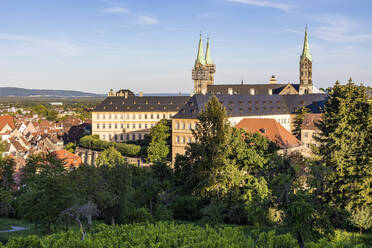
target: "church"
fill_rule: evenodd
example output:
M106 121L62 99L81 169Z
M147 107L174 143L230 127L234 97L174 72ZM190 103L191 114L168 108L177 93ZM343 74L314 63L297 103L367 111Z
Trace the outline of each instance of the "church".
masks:
M294 84L290 83L286 84L279 84L274 75L271 78L268 84L243 84L243 82L240 84L214 84L214 75L216 71L216 66L211 59L209 39L208 39L205 56L203 52L202 40L200 36L197 56L192 73L192 78L194 81L194 94L230 94L228 95L237 94L262 95L278 95L297 94L301 95L306 94L312 94L314 90L312 79L312 57L310 53L307 28L306 27L303 49L300 59L299 66L299 84Z
M164 118L172 121L172 139L173 158L176 153L182 154L187 143L192 142L192 135L191 130L197 121L197 117L211 95L216 95L227 110L232 124L236 124L243 118L270 118L275 120L290 132L294 115L297 108L304 106L308 107L312 113L317 113L324 104L327 94L319 94L313 90L312 73L312 59L309 49L307 30L306 30L303 50L300 60L300 79L299 84L279 84L273 75L268 84L228 84L224 85L214 84L214 75L216 71L216 66L211 59L210 44L208 39L205 55L203 50L202 41L200 37L196 61L192 70L192 78L194 82L193 96L145 96L141 93L136 95L128 89L116 91L110 90L107 98L95 107L92 113L92 133L99 136L101 140L123 142L143 139L145 135L150 133L152 127L159 121Z

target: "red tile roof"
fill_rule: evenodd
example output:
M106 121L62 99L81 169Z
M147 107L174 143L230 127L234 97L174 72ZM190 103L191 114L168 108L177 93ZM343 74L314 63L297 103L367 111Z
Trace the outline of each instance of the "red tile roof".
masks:
M82 164L82 161L80 157L66 150L58 150L51 153L54 154L56 158L65 162L65 167L76 167Z
M300 146L301 142L274 119L262 118L245 118L240 121L236 126L237 128L241 128L250 133L258 132L277 144L280 148L290 148Z
M2 115L4 116L0 116L0 130L1 130L8 124L11 129L14 129L15 127L14 117L12 116Z

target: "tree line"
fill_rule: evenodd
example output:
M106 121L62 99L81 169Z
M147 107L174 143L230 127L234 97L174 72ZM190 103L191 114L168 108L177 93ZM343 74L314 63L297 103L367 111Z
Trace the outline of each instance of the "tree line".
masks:
M97 161L97 166L84 165L67 171L62 162L47 154L30 157L21 175L20 190L13 191L11 159L2 158L1 163L1 210L4 215L11 215L30 220L50 232L74 222L87 223L88 230L93 218L99 218L110 224L120 224L149 221L177 220L213 224L233 224L263 227L268 226L280 227L292 233L301 248L306 242L319 239L339 228L350 230L369 230L372 224L371 210L372 154L372 123L370 98L365 87L355 85L351 82L346 85L336 84L330 92L322 117L322 121L316 124L321 132L317 138L320 145L313 150L321 158L315 160L305 159L298 153L279 155L277 145L258 133L247 133L230 126L226 111L216 97L212 97L198 118L198 123L193 133L196 142L188 144L185 155L178 155L173 168L167 164L169 131L164 122L154 127L148 149L153 165L140 168L126 163L122 155L114 145L106 148Z

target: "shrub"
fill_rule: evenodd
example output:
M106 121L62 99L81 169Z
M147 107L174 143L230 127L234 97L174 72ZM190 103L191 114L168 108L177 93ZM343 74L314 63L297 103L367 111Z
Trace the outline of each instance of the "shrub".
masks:
M202 223L214 224L221 224L223 223L225 207L225 204L221 202L212 202L201 210L202 216L202 220L201 218Z
M197 197L191 196L181 196L177 198L176 199L172 206L174 217L174 218L178 220L195 221L200 219L201 218L200 211L201 207L201 203L199 199Z
M372 212L370 208L368 207L363 207L353 211L349 219L352 224L356 227L360 229L360 233L362 233L362 229L365 230L367 230L372 227Z
M156 221L163 221L172 220L173 218L173 214L172 210L167 208L164 204L157 204L155 207L154 213L154 217Z
M135 223L152 222L153 220L153 218L149 211L145 208L135 208L130 210L127 216L127 219L129 223Z

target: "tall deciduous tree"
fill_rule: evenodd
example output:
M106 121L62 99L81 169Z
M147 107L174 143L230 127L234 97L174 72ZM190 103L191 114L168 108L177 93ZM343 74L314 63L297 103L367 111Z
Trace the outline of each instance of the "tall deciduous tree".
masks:
M325 200L335 206L341 208L352 209L363 206L372 204L372 190L371 186L372 180L372 117L371 113L372 107L368 100L366 89L364 86L356 86L351 80L345 85L341 85L336 83L329 95L329 99L323 112L322 121L317 125L321 133L317 139L320 143L318 150L318 155L320 155L324 166L324 172L323 184L316 187L321 190Z
M169 131L170 130L167 124L167 119L163 119L157 123L151 130L150 137L151 135L151 141L147 150L147 160L151 162L160 162L166 159L169 153L169 145L167 144L167 140L169 136L170 136Z

